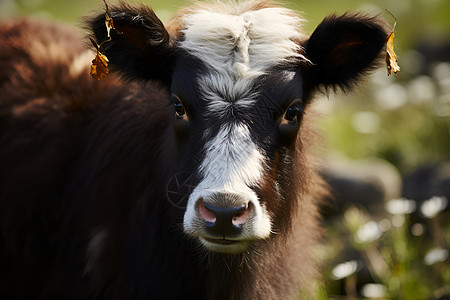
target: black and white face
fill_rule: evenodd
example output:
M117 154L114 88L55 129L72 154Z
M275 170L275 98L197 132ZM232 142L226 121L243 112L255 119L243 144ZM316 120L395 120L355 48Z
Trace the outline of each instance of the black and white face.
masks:
M272 218L265 201L279 201L279 199L262 199L263 193L262 186L270 186L279 193L277 177L267 175L280 170L273 169L281 165L273 163L275 159L287 160L295 146L296 139L303 113L302 90L299 84L301 75L297 72L289 70L272 70L271 74L263 75L241 95L233 96L216 91L205 94L196 77L191 74L204 74L208 70L199 63L186 65L195 66L196 70L188 70L180 60L180 68L176 70L172 88L175 111L174 124L179 142L181 165L186 171L196 173L192 178L198 178L195 187L189 197L184 220L184 228L187 233L196 236L210 250L224 252L244 250L250 241L268 237L272 229ZM189 78L178 85L178 77Z
M203 246L212 251L230 253L243 252L252 241L268 238L272 231L272 213L268 211L267 201L280 201L277 199L263 199L262 186L271 186L279 195L277 177L267 175L277 171L273 159L286 159L279 154L290 155L288 148L295 142L303 112L301 76L299 70L300 62L307 60L301 55L300 46L292 41L300 38L298 28L299 20L282 9L252 11L239 15L222 14L202 11L189 15L184 21L187 25L178 44L179 53L172 81L172 96L175 108L175 128L180 140L180 150L188 153L183 156L194 172L198 181L189 197L184 218L184 229L186 233L199 239ZM276 26L267 23L268 18L277 19Z

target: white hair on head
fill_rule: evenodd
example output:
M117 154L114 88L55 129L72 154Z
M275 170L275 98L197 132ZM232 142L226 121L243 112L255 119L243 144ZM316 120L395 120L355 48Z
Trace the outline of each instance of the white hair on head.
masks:
M262 74L269 68L277 64L294 59L307 60L301 53L301 47L298 42L306 39L306 35L300 30L304 20L289 9L274 6L262 1L250 1L243 3L228 3L218 2L196 5L181 19L184 40L180 43L180 47L184 49L189 53L203 61L207 66L220 73L225 72L235 78L253 79Z

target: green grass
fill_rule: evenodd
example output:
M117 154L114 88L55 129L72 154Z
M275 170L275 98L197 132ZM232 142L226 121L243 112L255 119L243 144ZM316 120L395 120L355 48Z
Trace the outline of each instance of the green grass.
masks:
M391 215L386 212L384 218L376 220L365 212L363 208L352 206L345 212L344 217L328 227L328 248L326 260L333 263L327 266L326 277L324 284L327 288L328 297L336 297L347 294L350 289L359 292L356 288L359 270L340 279L334 279L331 272L336 263L340 262L341 252L335 245L342 245L345 240L351 245L352 250L346 249L363 259L358 264L367 268L374 282L385 287L385 293L382 299L397 299L420 300L427 299L445 292L450 296L450 263L448 256L444 261L426 262L425 257L434 249L446 249L448 255L450 233L449 212L442 212L430 219L417 223L417 213L414 217L408 214ZM359 230L369 222L374 222L382 228L381 236L362 242L357 238ZM415 224L424 228L424 232L416 232L412 229Z

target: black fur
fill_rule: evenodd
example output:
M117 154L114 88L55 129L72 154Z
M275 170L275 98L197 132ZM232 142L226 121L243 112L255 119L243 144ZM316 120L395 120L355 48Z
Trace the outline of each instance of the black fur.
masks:
M304 87L306 93L312 93L316 88L327 90L335 90L339 88L345 91L350 90L359 79L369 71L379 66L377 60L380 56L380 52L385 45L387 36L387 29L386 24L381 21L379 17L370 16L362 14L355 14L348 12L343 15L332 15L324 19L322 22L315 30L308 41L303 45L306 56L313 64L305 68L304 75L305 82Z
M175 53L174 42L160 20L155 14L152 9L147 6L142 5L138 6L131 6L121 2L120 5L109 6L109 16L113 18L115 30L111 30L111 41L103 43L101 49L103 53L107 56L112 66L116 68L124 77L129 79L152 80L159 80L170 85L171 75L175 61ZM92 31L92 35L99 45L108 39L105 23L105 14L100 14L92 18L86 20L88 30Z

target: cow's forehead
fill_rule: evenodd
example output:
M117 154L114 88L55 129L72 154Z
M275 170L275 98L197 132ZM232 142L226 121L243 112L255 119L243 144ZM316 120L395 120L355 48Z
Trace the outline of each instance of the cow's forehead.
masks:
M270 7L257 10L239 11L239 10L216 12L209 9L192 11L182 19L183 28L182 33L183 38L178 45L191 55L202 61L207 68L211 78L211 74L233 85L235 89L232 94L243 93L253 81L275 65L285 62L300 59L307 60L302 56L300 42L306 38L301 29L302 19L287 9L274 7ZM210 77L208 82L215 83ZM229 84L225 87L231 89ZM225 88L223 82L221 87Z
M250 107L256 102L261 91L258 87L265 78L269 77L275 66L296 64L307 59L302 55L301 42L306 38L301 29L302 19L291 11L283 8L275 7L269 7L256 10L249 10L238 5L230 10L215 11L210 8L199 8L186 14L182 19L182 38L177 45L194 60L198 60L202 72L196 72L195 81L197 92L206 102L206 111L217 116L225 116L232 110ZM278 71L277 81L285 81L294 76L292 71L286 71L282 74Z

